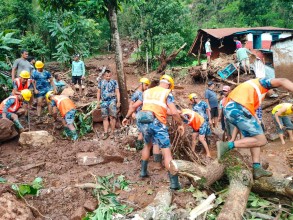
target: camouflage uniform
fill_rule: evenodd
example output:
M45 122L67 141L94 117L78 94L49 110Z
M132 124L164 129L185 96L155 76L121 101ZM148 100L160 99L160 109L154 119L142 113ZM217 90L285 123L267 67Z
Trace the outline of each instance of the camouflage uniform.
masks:
M103 80L99 81L98 88L99 89L101 90L101 102L102 100L101 107L102 117L104 118L110 116L117 118L117 106L116 89L119 89L117 81L112 79L108 81L107 80Z

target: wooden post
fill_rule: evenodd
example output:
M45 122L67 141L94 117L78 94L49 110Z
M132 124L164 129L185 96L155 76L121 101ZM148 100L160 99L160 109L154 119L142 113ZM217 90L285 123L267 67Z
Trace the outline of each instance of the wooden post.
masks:
M148 50L146 47L146 69L147 75L149 73L148 64Z
M203 36L202 34L200 41L200 46L198 52L198 65L201 65L200 58L202 48L202 44Z

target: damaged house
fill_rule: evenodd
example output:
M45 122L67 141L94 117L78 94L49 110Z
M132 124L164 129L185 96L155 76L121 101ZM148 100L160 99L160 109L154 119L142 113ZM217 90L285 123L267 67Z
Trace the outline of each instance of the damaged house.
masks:
M220 53L229 54L235 53L236 45L232 38L236 37L244 44L245 42L245 47L251 50L255 55L263 60L265 64L273 66L273 55L271 50L270 50L272 42L285 38L292 37L293 29L280 28L276 27L255 27L253 28L229 28L207 29L200 29L189 51L189 54L192 54L198 57L199 64L200 62L200 56L205 53L204 45L208 38L210 38L212 52L213 50L211 59L215 59L219 57Z

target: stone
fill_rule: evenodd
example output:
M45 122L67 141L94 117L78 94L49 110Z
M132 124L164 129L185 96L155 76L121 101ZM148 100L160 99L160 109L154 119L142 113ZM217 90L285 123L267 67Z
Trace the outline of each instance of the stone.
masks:
M98 202L97 201L93 201L88 199L89 200L86 200L85 204L84 202L84 207L86 210L91 212L95 210L98 204Z
M271 133L267 135L267 138L272 141L279 139L279 135L275 133Z
M48 133L47 131L41 130L40 131L36 131L24 132L20 134L19 143L21 146L28 147L48 147L54 140L53 136Z
M73 214L70 219L73 220L81 220L86 214L86 212L84 208L82 207L78 207L80 208L77 208L75 212Z
M77 153L76 158L77 156L78 165L82 165L86 166L98 164L104 161L105 160L101 157L99 157L95 154L97 153L91 152L79 152L81 153Z
M18 133L15 128L14 124L11 120L2 118L1 120L0 118L0 142L8 140L13 138L17 136L18 134Z
M93 122L98 122L96 123L103 122L102 113L101 114L101 109L97 109L93 111L92 114Z
M70 87L65 88L62 92L61 95L64 95L70 97L74 95L74 90Z
M9 219L26 220L30 220L35 219L32 212L29 207L27 207L25 203L21 200L18 199L13 195L9 193L4 193L0 195L0 219Z

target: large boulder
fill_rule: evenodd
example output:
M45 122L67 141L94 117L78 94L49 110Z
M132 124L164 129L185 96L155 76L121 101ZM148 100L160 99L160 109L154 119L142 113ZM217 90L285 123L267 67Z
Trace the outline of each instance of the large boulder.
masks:
M1 120L0 118L0 143L7 140L11 139L17 136L18 134L18 133L15 128L14 124L11 120L2 118Z
M27 207L25 203L22 200L18 199L13 195L9 193L4 193L0 195L0 219L8 219L27 220L31 220L35 219L32 212L29 207Z
M36 147L46 147L50 145L53 141L54 140L53 136L48 133L47 131L42 130L40 131L36 131L24 132L20 134L20 137L19 142L21 146Z

